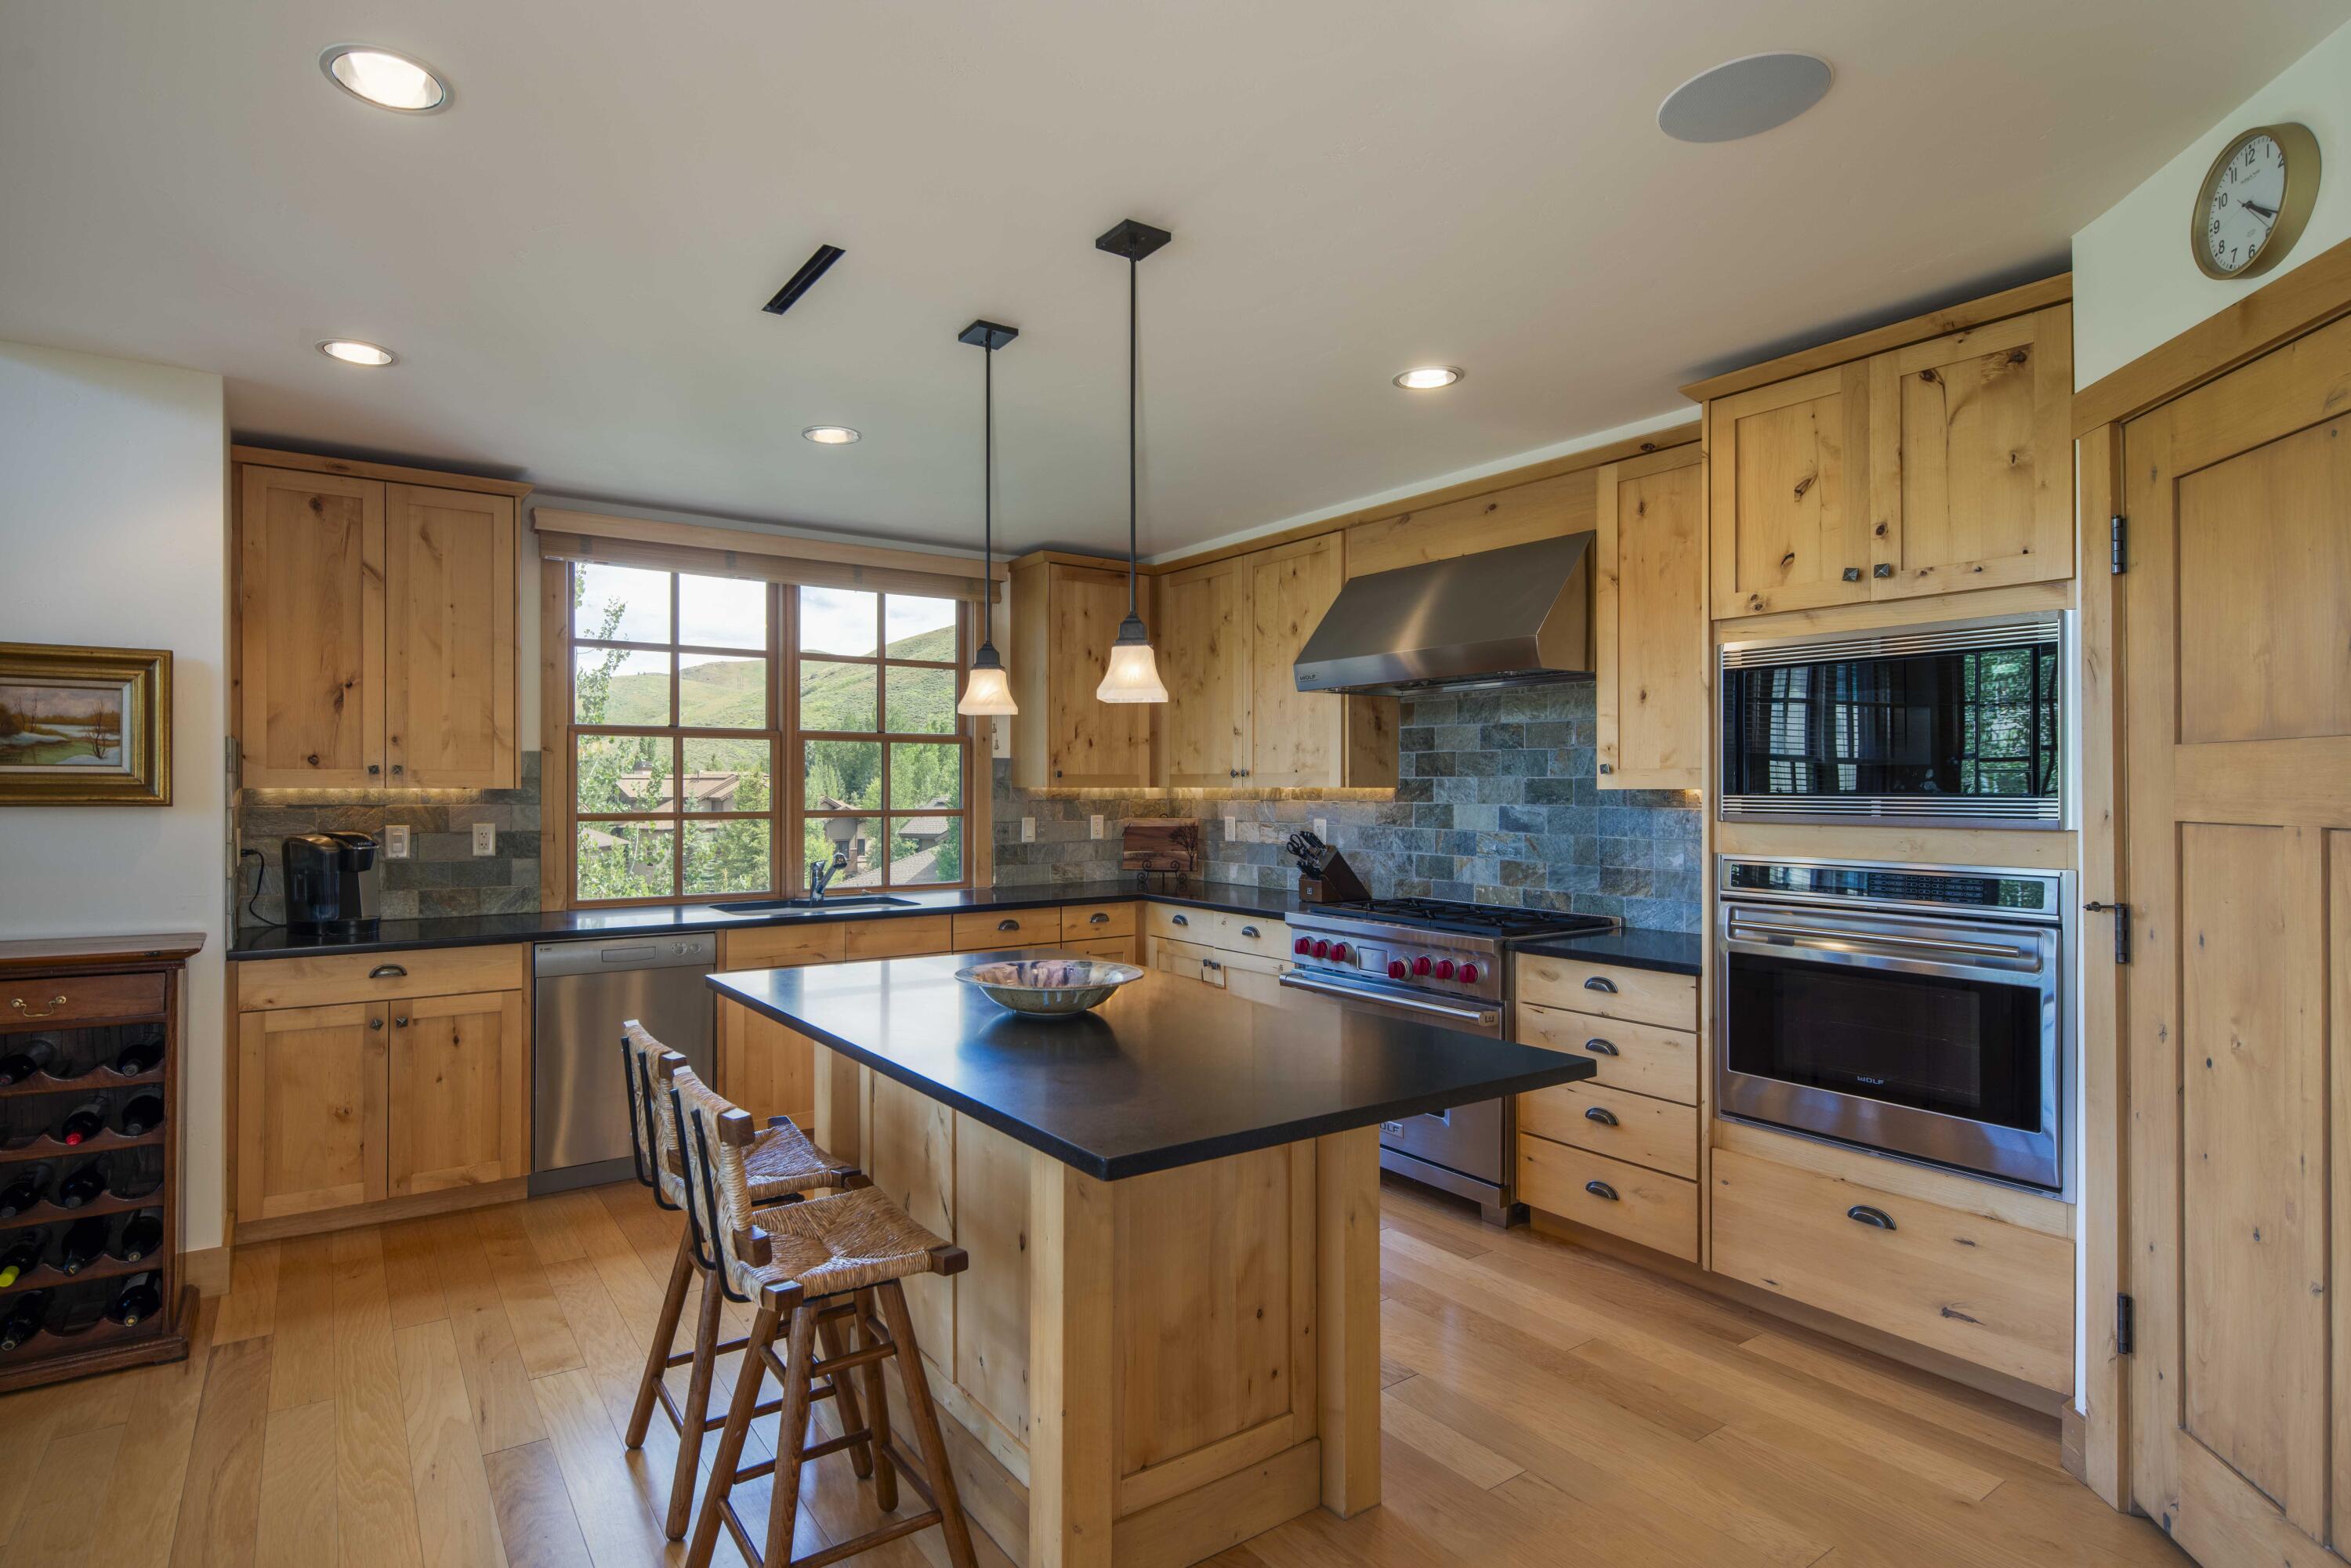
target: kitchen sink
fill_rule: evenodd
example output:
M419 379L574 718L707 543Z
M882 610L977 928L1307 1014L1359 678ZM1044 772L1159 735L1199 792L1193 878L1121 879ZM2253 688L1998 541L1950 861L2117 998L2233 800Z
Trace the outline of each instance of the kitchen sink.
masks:
M811 915L835 909L890 906L914 907L915 901L885 895L852 895L825 898L795 897L716 904L712 907L727 914Z

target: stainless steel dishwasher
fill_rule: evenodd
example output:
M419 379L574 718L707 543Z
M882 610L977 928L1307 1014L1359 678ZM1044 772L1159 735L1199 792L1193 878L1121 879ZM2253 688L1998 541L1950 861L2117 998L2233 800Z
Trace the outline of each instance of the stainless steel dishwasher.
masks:
M536 1194L628 1178L631 1175L629 1130L620 1053L621 1026L632 1018L707 1078L713 1073L716 998L704 980L716 966L716 935L543 943L534 946L535 1018L534 1147L528 1190Z

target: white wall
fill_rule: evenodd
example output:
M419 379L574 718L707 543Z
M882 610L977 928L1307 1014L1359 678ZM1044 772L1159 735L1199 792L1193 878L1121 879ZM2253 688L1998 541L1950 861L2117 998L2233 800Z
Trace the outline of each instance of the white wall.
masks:
M224 1208L224 973L226 826L222 739L226 731L226 445L222 378L213 374L0 341L0 641L161 648L173 653L173 800L168 808L0 808L0 937L203 931L206 946L191 964L182 1084L185 1247L198 1250L220 1245Z
M2073 237L2075 386L2086 386L2218 312L2240 298L2351 236L2351 24L2345 25ZM2285 261L2259 278L2234 282L2208 279L2191 259L2188 238L2189 215L2210 164L2225 144L2242 130L2280 121L2307 125L2320 144L2325 173L2309 226Z

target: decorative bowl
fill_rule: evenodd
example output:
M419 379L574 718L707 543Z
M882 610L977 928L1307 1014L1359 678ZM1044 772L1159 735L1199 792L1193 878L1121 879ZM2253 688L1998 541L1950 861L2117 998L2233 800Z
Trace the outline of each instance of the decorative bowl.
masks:
M1069 956L993 960L958 969L956 978L977 988L998 1005L1023 1015L1040 1019L1076 1017L1100 1005L1117 988L1142 977L1144 971L1134 964Z

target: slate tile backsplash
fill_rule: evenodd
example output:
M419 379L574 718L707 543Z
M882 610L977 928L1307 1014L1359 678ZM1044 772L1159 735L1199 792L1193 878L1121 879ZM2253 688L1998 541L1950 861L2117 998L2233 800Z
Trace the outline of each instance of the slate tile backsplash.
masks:
M1295 882L1291 861L1280 846L1290 831L1318 817L1327 820L1329 837L1376 894L1426 896L1615 915L1631 926L1674 931L1698 929L1702 888L1700 797L1687 791L1601 791L1596 788L1593 684L1573 684L1422 697L1402 705L1400 780L1392 800L1341 798L1207 799L1179 795L1047 797L1011 787L1008 760L995 764L996 883L1007 885L1085 881L1119 875L1119 824L1131 818L1195 817L1202 821L1203 875L1212 880L1283 888ZM1036 841L1019 841L1021 817L1036 819ZM1105 838L1090 837L1090 816L1105 816ZM1225 817L1235 818L1236 834L1225 834Z
M245 791L235 810L237 850L258 850L266 862L260 895L249 911L256 863L240 853L234 914L236 925L252 925L255 913L272 923L284 921L280 840L292 833L335 830L367 831L381 841L387 824L402 822L412 830L411 852L405 860L379 859L383 869L381 917L389 919L536 912L539 907L540 753L528 750L520 758L520 788L511 790L407 792L342 790L308 795L290 790ZM476 821L488 821L496 831L495 854L480 857L472 854L471 830Z

